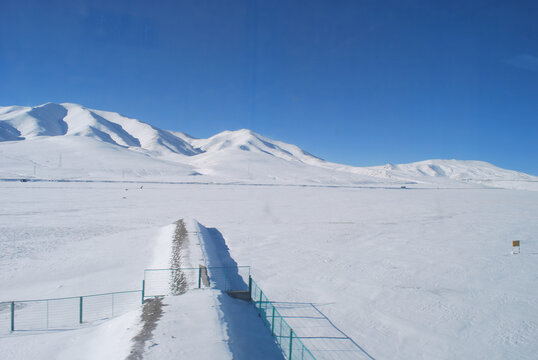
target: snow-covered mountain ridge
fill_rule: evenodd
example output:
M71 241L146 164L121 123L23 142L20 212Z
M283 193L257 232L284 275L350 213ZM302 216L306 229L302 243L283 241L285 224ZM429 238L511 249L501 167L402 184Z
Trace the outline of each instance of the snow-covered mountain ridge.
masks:
M205 180L298 184L328 184L417 183L438 184L453 180L461 184L476 183L504 187L529 188L538 187L538 177L499 168L486 162L453 160L429 160L408 164L360 167L331 163L314 156L294 145L270 139L245 129L221 132L207 139L197 139L181 132L167 131L117 113L91 109L72 103L47 103L36 107L10 106L0 107L0 158L4 158L0 173L0 177L87 178L120 178L179 180L200 175L210 178Z
M83 136L124 147L141 148L150 151L154 151L160 154L173 153L189 155L193 155L197 153L188 143L170 132L159 129L140 121L123 116L117 113L89 109L76 104L65 103L61 104L48 103L35 107L24 107L18 106L0 107L0 141L33 139L39 136Z

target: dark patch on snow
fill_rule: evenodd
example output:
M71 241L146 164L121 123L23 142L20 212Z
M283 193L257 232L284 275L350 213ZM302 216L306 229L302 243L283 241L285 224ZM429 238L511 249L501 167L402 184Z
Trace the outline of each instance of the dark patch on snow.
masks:
M43 136L51 136L64 135L67 133L68 127L67 123L63 120L67 114L67 109L58 104L52 103L48 103L31 109L27 114L36 119L39 126L44 129L36 135Z
M170 286L171 294L174 295L179 295L184 294L187 290L187 280L184 273L180 270L181 266L182 249L184 249L188 241L188 233L183 219L176 221L176 227L172 246L171 269L177 269L171 272Z
M8 123L4 121L0 121L0 141L15 141L24 140L24 137L19 136L21 135L21 134L19 130L12 126Z
M139 140L131 135L126 131L124 130L122 126L116 123L110 121L99 115L95 113L90 111L90 115L100 124L106 127L111 130L119 137L124 141L127 146L131 146L140 147L141 145ZM108 135L109 141L102 139L104 141L109 142L113 144L119 145Z
M145 348L145 343L153 338L153 332L157 326L157 324L163 314L162 306L167 306L162 303L162 298L156 298L149 300L144 304L141 316L142 328L138 334L132 339L133 343L131 351L126 360L142 360ZM153 344L150 346L154 346L157 344Z

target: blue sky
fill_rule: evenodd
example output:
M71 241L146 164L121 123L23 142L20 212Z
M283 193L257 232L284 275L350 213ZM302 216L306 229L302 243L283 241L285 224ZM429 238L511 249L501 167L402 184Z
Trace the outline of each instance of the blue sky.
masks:
M410 162L433 158L451 158L489 161L499 166L538 175L538 4L534 1L294 1L265 0L122 1L23 1L1 0L0 5L0 105L36 105L46 102L76 102L92 108L116 111L166 129L183 131L197 137L206 137L222 130L248 128L269 137L296 144L308 151L327 160L361 166Z

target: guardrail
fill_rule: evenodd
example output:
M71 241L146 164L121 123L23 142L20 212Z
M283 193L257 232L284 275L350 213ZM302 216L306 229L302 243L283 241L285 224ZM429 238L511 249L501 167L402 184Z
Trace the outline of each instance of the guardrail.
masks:
M251 277L249 277L249 289L251 300L257 309L258 313L275 338L284 355L287 360L314 360L316 359L309 350L303 343L275 306L267 297Z
M269 300L265 294L251 276L249 266L214 267L201 266L197 268L160 269L145 269L142 290L114 292L73 297L0 302L0 332L57 330L77 328L82 324L111 318L134 309L142 303L145 298L172 295L179 295L190 289L215 288L229 292L242 292L248 295L252 303L275 339L286 360L317 360L281 314L273 302Z
M22 300L0 303L0 331L30 331L70 329L79 326L84 323L111 318L131 310L140 304L142 300L142 290L114 292L73 297L30 300Z
M244 291L248 290L248 281L250 274L250 266L234 266L212 267L199 266L198 268L155 269L147 269L144 271L143 292L143 298L150 297L172 295L179 295L185 292L189 289L195 289L213 287L225 291Z

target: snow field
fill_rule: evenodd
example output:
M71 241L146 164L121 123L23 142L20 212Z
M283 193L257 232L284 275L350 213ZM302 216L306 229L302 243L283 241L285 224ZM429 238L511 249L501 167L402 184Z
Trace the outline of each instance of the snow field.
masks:
M0 348L3 359L47 359L70 360L74 359L87 360L110 359L124 359L128 356L131 349L131 340L138 330L139 310L135 310L97 325L66 331L47 332L37 333L17 332L7 336L0 336Z
M73 309L63 307L49 316L49 303L41 301L37 304L47 304L47 325L33 322L24 323L24 309L21 323L21 310L17 310L17 332L0 337L0 345L3 341L8 354L18 359L43 358L67 358L75 353L77 347L81 346L87 350L84 354L77 354L76 358L88 360L106 359L138 359L131 348L135 335L142 333L147 340L142 343L144 358L164 359L182 357L204 359L252 359L275 359L282 358L280 352L252 306L246 302L230 298L219 289L196 289L194 287L181 296L166 296L163 301L164 317L156 319L156 327L149 337L143 321L132 316L141 317L139 305L131 306L130 314L109 320L100 325L90 318L86 319L85 329L78 329L78 299L52 300L52 304L65 301L75 301ZM195 220L191 219L185 222L190 235L181 251L181 263L190 268L195 261L207 265L204 241L206 240L211 248L213 240L207 233L205 239L200 235L202 227ZM170 268L171 252L176 223L160 228L154 241L154 248L151 263L158 268ZM27 334L31 345L30 350L22 350L17 347L20 342L16 338L22 333ZM38 332L21 332L21 327L41 329L49 328L49 318L52 331ZM111 336L110 329L123 334L110 341L103 338ZM71 326L65 327L65 316L74 315ZM69 330L66 336L60 336L58 330L62 328ZM211 256L218 256L219 245L210 252ZM56 342L66 342L60 349ZM166 284L169 292L170 272ZM212 278L214 283L219 274L213 274ZM115 315L108 313L102 316L112 317ZM55 322L60 324L58 329L53 326ZM46 337L46 344L39 341ZM131 338L125 338L124 334L130 334ZM141 294L136 293L137 302ZM213 258L214 263L221 259ZM124 343L118 345L118 339Z
M90 183L0 183L0 228L0 271L1 301L24 298L58 297L139 287L143 269L152 266L155 242L162 228L185 216L195 218L205 226L218 229L225 239L232 257L237 263L252 265L253 276L271 300L313 303L344 332L376 359L449 359L454 358L533 359L538 350L538 287L536 283L538 247L538 192L489 189L393 189L310 188L275 186L145 185L143 191L132 185ZM17 337L0 338L1 351L13 351L21 344ZM37 354L45 339L31 336L26 350ZM521 240L521 255L511 255L511 240ZM50 339L67 340L69 333L45 334ZM46 340L48 350L57 346L54 340Z

